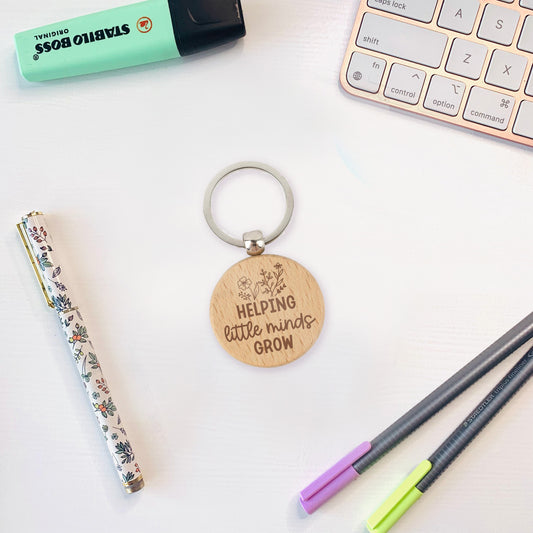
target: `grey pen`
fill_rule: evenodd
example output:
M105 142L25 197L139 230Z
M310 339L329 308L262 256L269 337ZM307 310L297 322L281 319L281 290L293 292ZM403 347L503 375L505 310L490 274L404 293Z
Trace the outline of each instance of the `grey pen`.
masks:
M307 487L300 494L300 502L306 512L312 513L349 483L358 477L424 423L473 384L533 337L533 313L531 313L512 328L391 425L370 442L364 442L344 457Z
M367 528L372 533L386 533L398 520L427 490L484 428L514 395L533 375L533 349L530 349L494 388L476 407L428 459L422 462L367 521Z

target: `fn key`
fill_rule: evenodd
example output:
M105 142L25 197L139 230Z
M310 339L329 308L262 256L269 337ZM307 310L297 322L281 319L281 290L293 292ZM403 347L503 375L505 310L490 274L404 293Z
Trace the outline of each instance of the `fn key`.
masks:
M382 59L374 57L358 52L353 52L347 72L347 82L353 87L371 93L377 93L379 89L383 76L386 65L386 61Z

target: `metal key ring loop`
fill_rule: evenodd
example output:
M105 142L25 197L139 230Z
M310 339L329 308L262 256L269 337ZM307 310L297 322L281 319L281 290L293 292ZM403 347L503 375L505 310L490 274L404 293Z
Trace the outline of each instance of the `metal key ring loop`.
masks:
M248 161L234 164L219 172L209 184L204 197L204 206L203 204L204 215L209 226L218 237L229 244L240 247L245 247L243 238L236 238L229 235L222 230L216 223L213 217L211 201L213 192L219 182L230 174L238 170L247 168L254 169L258 169L268 173L278 181L282 187L286 201L286 208L284 216L281 222L273 232L263 238L265 244L270 243L280 235L287 226L293 213L294 201L292 191L286 179L275 169L263 163Z

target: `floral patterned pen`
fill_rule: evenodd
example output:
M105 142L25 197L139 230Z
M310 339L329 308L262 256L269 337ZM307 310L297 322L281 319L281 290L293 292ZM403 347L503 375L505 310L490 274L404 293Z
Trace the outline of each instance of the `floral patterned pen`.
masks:
M127 493L137 492L144 487L144 481L122 422L114 402L80 312L74 302L70 287L65 285L65 278L57 258L53 241L49 233L42 213L32 212L22 218L17 227L48 304L56 311L85 389L121 481Z

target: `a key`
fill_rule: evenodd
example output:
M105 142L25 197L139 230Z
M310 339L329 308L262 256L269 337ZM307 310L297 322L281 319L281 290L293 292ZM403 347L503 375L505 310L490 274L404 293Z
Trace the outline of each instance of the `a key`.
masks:
M533 9L533 0L520 0L520 6L531 9Z
M368 0L368 6L377 9L427 23L431 21L436 8L437 0Z
M518 48L525 51L533 53L533 16L527 16L525 20L518 44Z
M525 57L501 50L495 50L492 56L485 80L488 83L502 88L517 91L520 87L527 64L527 60Z
M447 36L441 33L370 13L365 13L357 39L357 45L363 48L376 51L424 65L436 68L440 66L447 41Z
M465 84L460 81L451 79L437 75L434 75L431 80L424 103L424 107L428 109L452 116L457 116L465 89Z
M488 126L502 131L507 129L515 101L513 97L493 91L479 87L472 87L463 116L465 120Z
M503 6L492 4L487 4L482 19L478 32L478 38L505 45L510 45L513 40L520 16L519 12Z
M360 89L367 92L374 93L378 92L386 65L386 61L382 59L373 57L359 52L353 52L347 72L347 80L349 84L355 88Z
M384 93L386 97L390 98L411 104L417 104L419 100L423 84L426 76L424 72L420 70L396 63L392 65L391 69Z
M513 131L516 134L533 139L533 102L526 101L522 101L514 124Z
M444 0L444 2L438 20L438 26L465 34L469 34L472 32L479 8L479 0Z
M486 46L478 43L457 38L453 42L446 66L446 71L473 79L479 79L488 50Z
M525 93L530 96L533 96L533 69L532 67L529 78L528 83L525 89Z

